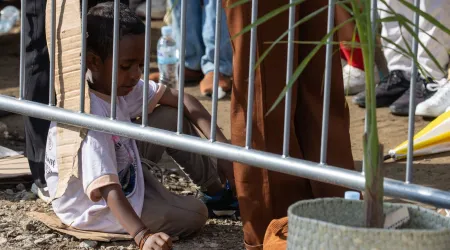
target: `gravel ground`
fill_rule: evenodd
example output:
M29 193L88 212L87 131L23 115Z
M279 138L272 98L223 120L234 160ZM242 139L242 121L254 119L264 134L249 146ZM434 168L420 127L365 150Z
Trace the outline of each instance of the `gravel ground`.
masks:
M135 243L130 241L125 241L109 243L104 243L92 241L80 241L73 237L58 233L48 228L42 223L27 216L27 212L33 211L49 213L53 213L51 206L42 201L29 191L29 185L18 184L15 188L10 189L0 188L0 249L4 250L33 249L137 249ZM240 221L231 218L227 219L213 219L209 220L202 231L195 237L174 243L174 249L243 249L243 244L242 225ZM165 186L174 192L186 195L193 195L195 189L194 185L176 173L169 173L165 170L164 177L164 182Z

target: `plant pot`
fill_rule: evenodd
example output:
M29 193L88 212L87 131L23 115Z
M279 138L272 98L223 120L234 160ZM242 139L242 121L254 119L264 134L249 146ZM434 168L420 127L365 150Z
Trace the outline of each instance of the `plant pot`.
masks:
M439 250L450 249L450 219L434 212L414 205L384 203L384 212L388 213L402 207L407 207L410 215L410 221L400 229L374 229L364 228L364 201L352 200L347 200L339 198L320 199L300 201L290 206L288 210L288 249L322 250L331 250L335 249L349 250L358 249L379 250L402 249Z

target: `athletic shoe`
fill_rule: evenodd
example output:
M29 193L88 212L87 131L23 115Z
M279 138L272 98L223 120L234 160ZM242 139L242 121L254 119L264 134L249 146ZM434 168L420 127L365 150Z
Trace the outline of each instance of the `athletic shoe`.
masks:
M365 71L364 71L348 64L343 67L342 72L343 72L344 90L345 95L354 95L364 91L365 87L366 80L365 79ZM374 73L375 77L375 83L376 85L380 81L379 76L378 69L375 67Z
M399 116L407 116L409 115L410 93L410 89L408 89L408 90L404 92L402 96L398 99L389 107L392 114ZM428 91L426 87L428 83L422 78L418 76L417 83L416 81L415 96L415 104L416 106L432 96L435 93L432 91ZM429 83L434 85L434 82Z
M226 188L220 193L214 196L209 196L203 193L200 194L202 195L200 198L205 204L207 206L209 213L209 217L212 218L216 217L233 216L239 217L240 215L239 204L237 199L234 195L227 182Z
M166 0L152 0L151 7L151 18L156 20L160 20L163 19L166 13ZM145 1L137 7L136 12L137 15L144 18L146 17L146 3Z
M431 97L417 106L415 114L419 116L430 117L436 117L444 113L450 105L450 81L445 78L436 83L437 87L437 92ZM427 89L429 89L428 87L427 85Z
M398 99L409 89L410 85L410 80L406 79L405 72L399 70L395 70L390 72L387 76L382 79L375 89L376 103L376 107L387 107L394 103ZM363 108L365 108L365 90L357 95L353 99L353 103L354 103Z
M50 203L51 201L51 199L48 191L48 187L41 188L36 185L37 184L32 184L31 191L33 193L39 197L42 200L47 203Z

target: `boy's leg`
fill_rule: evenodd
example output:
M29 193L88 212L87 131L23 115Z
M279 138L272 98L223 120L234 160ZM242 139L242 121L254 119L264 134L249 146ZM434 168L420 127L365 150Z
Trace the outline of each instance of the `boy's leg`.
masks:
M196 184L209 192L207 193L214 193L222 190L222 184L220 180L216 166L210 157L200 155L184 151L168 148L150 143L146 142L136 141L142 158L150 160L155 163L159 162L165 150L191 179ZM177 128L177 109L165 106L158 106L148 118L148 126L175 132ZM190 122L185 119L184 124L184 129L183 133L189 135L198 136L198 134Z
M36 0L32 1L27 1L26 10L27 21L23 24L24 28L26 48L25 57L25 99L31 101L47 104L49 99L49 58L45 33L45 18L46 0ZM42 188L46 186L44 174L44 159L45 155L46 141L50 123L49 121L30 117L24 117L26 146L25 153L28 160L33 179L36 185Z
M204 226L208 217L208 212L206 206L199 200L191 196L182 196L172 193L163 186L152 174L147 167L143 167L144 180L145 184L145 190L144 203L142 211L141 218L146 226L154 233L159 232L163 232L173 236L185 237L197 232Z
M422 17L419 17L419 25L421 29L419 32L419 38L420 40L430 52L433 57L435 58L439 65L436 65L429 54L425 50L419 43L418 56L418 61L425 70L427 74L436 80L440 80L446 76L446 67L449 61L448 51L450 50L450 35L440 29ZM446 0L429 0L427 1L421 1L421 10L429 14L446 27L450 27L450 18L448 14L450 11L450 2Z

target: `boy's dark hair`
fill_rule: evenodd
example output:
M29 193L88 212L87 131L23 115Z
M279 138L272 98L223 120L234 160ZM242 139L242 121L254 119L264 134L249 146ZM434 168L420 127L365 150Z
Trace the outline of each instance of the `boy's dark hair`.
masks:
M112 55L113 45L114 19L114 2L103 2L89 9L87 17L87 29L88 33L87 44L87 50L92 52L99 56L104 61L108 56ZM119 29L120 39L127 35L139 35L145 33L145 25L138 16L125 5L121 3L120 6L120 11Z

